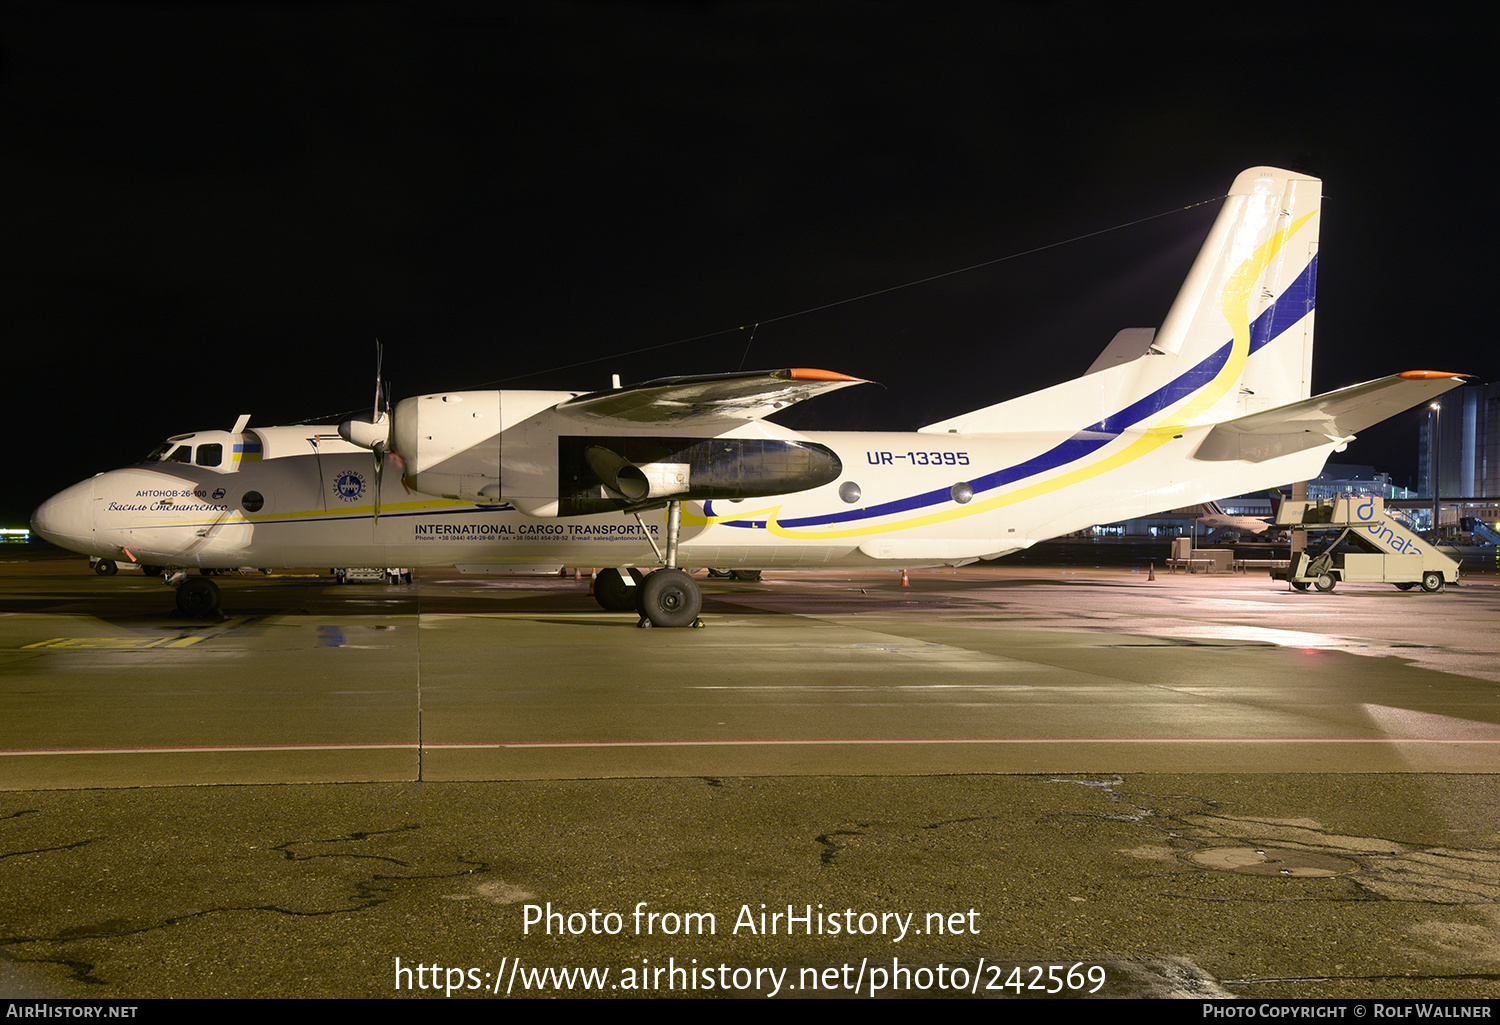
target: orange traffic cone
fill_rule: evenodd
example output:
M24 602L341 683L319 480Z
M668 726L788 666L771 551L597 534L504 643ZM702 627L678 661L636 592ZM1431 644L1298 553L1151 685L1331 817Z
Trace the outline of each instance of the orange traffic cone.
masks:
M1154 562L1148 563L1148 582L1156 579L1154 575Z
M593 569L591 577L589 590L588 592L591 596L595 594L595 588L597 577L597 569Z
M577 581L581 580L581 568L575 567L573 576L573 580Z
M910 587L909 579L907 570L903 569L901 572L901 587L906 588Z

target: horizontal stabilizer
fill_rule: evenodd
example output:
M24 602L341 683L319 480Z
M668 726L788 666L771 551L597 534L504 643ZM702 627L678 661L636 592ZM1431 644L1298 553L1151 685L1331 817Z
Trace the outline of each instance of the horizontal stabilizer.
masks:
M585 394L558 404L555 412L575 419L620 422L642 425L686 427L757 420L793 404L835 390L869 381L823 370L796 368L782 370L666 378L624 388Z
M1432 371L1410 371L1315 396L1220 423L1205 438L1194 455L1199 460L1243 460L1260 461L1326 444L1330 440L1347 440L1364 429L1462 384L1465 375Z

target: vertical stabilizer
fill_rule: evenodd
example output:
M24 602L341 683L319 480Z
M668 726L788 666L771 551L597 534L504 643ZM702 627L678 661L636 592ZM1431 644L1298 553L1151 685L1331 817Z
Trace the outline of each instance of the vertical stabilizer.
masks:
M1309 397L1321 181L1274 168L1257 167L1239 174L1161 328L1150 338L1144 330L1122 332L1084 377L921 428L928 433L999 433L1074 429L1089 423L1091 431L1116 432L1147 423L1174 429L1229 420Z
M1240 173L1188 276L1153 341L1154 352L1176 356L1185 369L1191 367L1213 384L1184 423L1214 422L1309 397L1321 181L1280 169L1260 167Z

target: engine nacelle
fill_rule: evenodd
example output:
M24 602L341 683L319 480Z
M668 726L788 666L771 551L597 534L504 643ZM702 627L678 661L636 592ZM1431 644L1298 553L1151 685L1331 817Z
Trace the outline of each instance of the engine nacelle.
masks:
M710 438L651 435L605 436L564 434L556 438L557 482L557 516L593 514L675 500L724 500L754 498L793 493L832 483L842 474L842 463L834 452L821 444L794 438L720 436Z
M406 485L424 494L484 503L500 501L502 476L501 435L505 430L577 394L573 392L528 391L477 391L430 394L401 400L394 409L393 450L401 457Z
M589 515L657 505L670 500L738 499L792 493L836 481L843 469L837 456L825 446L795 438L747 437L689 437L655 434L599 434L597 425L551 410L576 393L531 391L478 391L426 395L402 400L394 410L393 448L408 486L424 494L477 503L510 502L526 514L545 518Z

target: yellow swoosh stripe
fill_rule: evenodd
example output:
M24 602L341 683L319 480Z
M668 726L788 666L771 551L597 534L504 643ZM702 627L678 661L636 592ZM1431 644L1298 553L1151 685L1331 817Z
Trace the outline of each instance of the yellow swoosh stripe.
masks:
M868 536L955 520L999 509L1098 477L1153 452L1182 432L1186 425L1221 399L1240 377L1249 353L1250 340L1249 297L1255 282L1288 241L1318 210L1314 210L1272 235L1234 270L1220 295L1220 308L1231 326L1233 341L1230 355L1217 375L1186 404L1170 413L1121 450L1094 463L978 503L889 523L839 530L799 530L782 527L776 520L782 506L748 514L742 513L720 517L684 516L684 522L701 525L767 514L767 530L779 537L795 540L819 540Z

